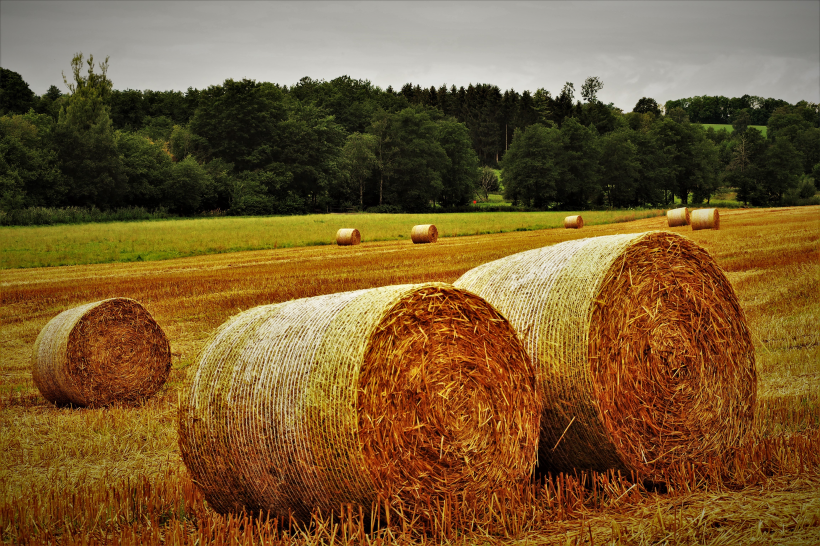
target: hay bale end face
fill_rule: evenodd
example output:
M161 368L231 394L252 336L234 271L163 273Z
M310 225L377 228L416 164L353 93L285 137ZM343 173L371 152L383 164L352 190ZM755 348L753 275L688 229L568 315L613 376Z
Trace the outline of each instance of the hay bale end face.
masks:
M435 243L438 238L438 232L435 225L430 224L428 225L417 225L412 228L411 233L411 239L414 244L429 243Z
M565 217L564 222L564 227L568 229L579 229L583 227L584 223L582 217L579 215L573 215Z
M337 231L336 238L337 245L342 246L358 245L361 241L361 236L359 230L355 228L342 228Z
M715 207L710 209L699 209L692 212L691 219L691 225L693 230L712 229L718 230L720 226L720 219L718 210Z
M417 512L423 520L435 517L434 499L489 498L497 488L525 483L534 468L540 415L535 370L512 327L493 307L477 296L440 283L379 288L315 297L255 308L232 318L214 333L198 357L198 367L190 377L179 410L179 440L183 460L211 506L219 512L268 511L273 515L305 521L313 511L338 512L342 503L360 504L366 513L378 498Z
M617 470L660 481L682 463L694 465L718 457L740 445L753 424L756 396L755 349L738 300L725 274L708 253L692 241L672 233L652 232L581 239L517 254L471 269L453 284L482 296L506 316L519 333L540 372L544 409L539 450L540 471Z
M32 355L32 369L34 382L45 398L53 403L93 407L105 406L114 403L133 404L152 396L163 386L170 372L171 360L169 343L163 331L144 307L136 301L125 298L114 298L80 306L63 312L54 318L42 329L35 342Z
M679 208L667 211L667 221L669 227L675 227L682 226L690 224L690 212L687 207Z

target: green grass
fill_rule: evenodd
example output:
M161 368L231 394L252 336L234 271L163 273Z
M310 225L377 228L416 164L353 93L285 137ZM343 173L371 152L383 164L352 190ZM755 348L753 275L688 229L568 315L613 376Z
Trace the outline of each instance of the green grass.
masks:
M731 134L734 130L731 124L701 124L705 129L712 128L716 131L718 131L722 129L726 129ZM754 128L760 131L765 138L767 135L767 126L758 126L752 125L748 127Z
M335 244L335 234L339 228L354 227L360 230L363 242L395 240L408 240L412 225L430 223L436 224L441 237L535 230L560 227L568 212L516 212L425 214L334 214L280 217L226 217L76 225L0 227L0 269L161 260L173 258L251 250ZM586 225L613 223L662 215L661 209L635 211L584 211L583 216Z

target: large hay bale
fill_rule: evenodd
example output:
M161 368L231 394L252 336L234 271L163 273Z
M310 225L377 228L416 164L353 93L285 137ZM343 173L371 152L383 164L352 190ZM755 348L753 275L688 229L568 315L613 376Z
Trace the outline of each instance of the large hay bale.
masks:
M304 522L312 511L336 512L343 503L360 504L366 513L378 498L418 511L424 520L435 515L434 500L450 502L457 497L488 499L497 488L523 483L535 465L540 411L534 367L510 324L483 299L448 285L433 283L387 287L335 294L258 307L235 316L217 330L203 348L180 405L179 440L183 460L211 506L222 513L240 510L265 511L286 520L290 514Z
M564 227L567 229L579 229L583 227L584 223L582 217L579 215L573 215L565 217L564 222Z
M417 225L412 228L411 233L411 239L414 244L431 243L435 243L438 238L438 232L436 226L431 224L426 225Z
M361 241L361 236L359 230L355 228L342 228L337 231L336 238L337 245L342 246L358 245Z
M720 220L718 211L715 207L710 209L699 209L692 212L691 217L691 225L693 230L712 229L718 230L720 225Z
M756 395L755 355L748 328L736 295L722 270L704 249L682 236L661 231L580 239L513 255L470 270L453 284L482 296L506 316L518 331L541 374L544 409L539 450L539 471L617 470L661 481L671 467L683 462L695 464L721 455L739 444L752 425Z
M127 298L113 298L83 305L64 311L51 320L40 332L34 344L32 355L32 368L34 382L44 397L53 403L95 407L117 403L132 404L154 395L166 381L171 367L170 347L164 332L140 303Z
M675 227L682 226L690 224L690 212L687 207L679 208L667 211L667 221L669 227Z

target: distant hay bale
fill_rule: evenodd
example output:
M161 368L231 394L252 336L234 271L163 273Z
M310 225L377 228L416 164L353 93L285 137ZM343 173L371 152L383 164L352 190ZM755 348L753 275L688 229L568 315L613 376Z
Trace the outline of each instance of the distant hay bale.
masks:
M584 223L582 217L579 215L573 215L565 217L564 222L564 227L568 229L578 229L583 228Z
M411 239L414 244L426 243L435 243L438 238L438 232L435 225L430 224L428 225L417 225L412 228L411 233Z
M309 298L255 308L235 316L214 332L198 357L198 366L188 380L180 406L178 424L182 458L211 506L220 513L248 510L305 521L313 511L338 512L342 503L360 504L367 514L373 502L383 498L418 511L422 519L435 517L433 501L450 502L459 495L487 500L497 488L524 483L535 465L540 412L534 368L511 325L482 298L441 283L376 288Z
M336 238L337 245L342 246L358 245L361 241L361 236L359 230L354 228L342 228L337 231Z
M482 296L506 316L518 331L541 374L544 409L539 450L539 471L616 470L659 481L680 463L694 464L718 457L739 445L752 425L756 395L755 356L750 334L737 298L723 271L704 249L682 236L661 231L580 239L516 254L471 269L453 284Z
M710 209L699 209L692 212L691 217L691 225L693 230L712 229L719 230L720 224L719 212L715 207Z
M690 212L687 207L679 208L667 211L667 221L669 227L675 227L682 226L690 224Z
M140 303L127 298L113 298L83 305L64 311L51 320L41 331L34 344L32 355L32 368L34 382L44 397L53 403L93 407L105 406L114 403L132 404L154 395L166 381L171 367L170 347L164 332Z

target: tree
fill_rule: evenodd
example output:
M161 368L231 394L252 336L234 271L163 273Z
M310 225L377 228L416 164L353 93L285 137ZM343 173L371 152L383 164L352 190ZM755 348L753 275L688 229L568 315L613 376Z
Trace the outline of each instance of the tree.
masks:
M575 118L567 118L561 128L562 152L559 158L562 174L557 185L557 199L563 206L573 208L586 208L589 202L595 200L600 190L599 180L600 174L598 136L594 128L583 127Z
M123 204L127 183L117 151L107 101L112 89L112 82L107 78L108 59L98 64L96 73L92 54L87 60L87 75L82 75L83 53L77 53L72 60L72 82L64 76L64 81L70 92L67 100L62 103L55 132L55 139L59 153L61 169L70 179L69 189L62 204L80 206L95 206L105 209Z
M488 200L489 194L491 192L498 192L500 188L500 185L498 177L494 169L485 166L479 169L479 189L485 201Z
M768 146L763 157L763 191L762 199L769 203L780 202L786 192L797 187L799 177L803 172L802 155L788 139L780 138Z
M274 85L246 79L239 81L228 79L220 86L212 86L201 93L199 104L189 124L190 131L203 139L206 145L196 158L202 161L216 157L233 164L237 171L260 169L276 160L281 144L278 126L287 116L282 89Z
M127 195L125 200L129 205L150 208L155 208L161 204L163 196L163 186L170 177L173 163L171 155L160 142L156 142L137 134L118 130L115 134L115 140L117 151L122 161L123 173L127 181Z
M174 164L169 175L162 189L163 201L165 206L173 212L185 215L190 215L198 211L204 194L208 192L209 188L213 181L209 174L191 155L179 162Z
M442 205L446 207L467 204L474 195L477 184L477 175L479 164L478 158L470 143L469 134L465 125L454 120L442 120L437 123L437 140L449 159L449 164L441 174L442 189L439 198Z
M377 161L376 165L379 172L379 194L378 205L383 205L384 184L385 180L389 181L394 171L396 157L398 153L397 143L394 136L391 133L391 114L381 108L374 115L373 120L368 128L368 132L376 137L376 147L375 152Z
M597 77L592 76L587 78L582 86L581 95L587 103L593 103L599 102L597 98L597 94L604 86L603 82Z
M747 110L738 110L735 114L732 120L732 125L734 132L739 134L745 132L746 128L750 125L751 120L751 116Z
M513 201L537 208L545 208L556 200L556 185L562 173L555 159L561 154L562 146L561 132L554 127L548 127L541 124L534 124L522 130L516 131L509 149L501 162L503 179L505 184L504 193L505 198Z
M626 129L612 132L601 137L601 156L600 163L602 170L602 190L610 207L625 207L635 203L635 192L640 171L640 164L637 157L637 147L630 140L630 130Z
M745 203L762 204L764 200L763 180L763 171L761 167L767 144L761 132L753 128L748 128L745 132L739 135L732 143L731 155L732 159L727 167L724 179L725 183L737 189L737 199Z
M24 81L19 73L0 67L0 115L15 114L24 114L31 108L35 106L35 95L30 89L28 84Z
M643 114L650 113L657 117L661 115L660 107L654 99L646 97L642 97L636 104L634 108L633 107L633 112Z
M377 164L375 150L378 144L377 137L371 134L365 134L356 132L347 136L342 153L344 167L348 177L353 183L359 194L359 204L360 210L364 210L364 190L365 182Z

